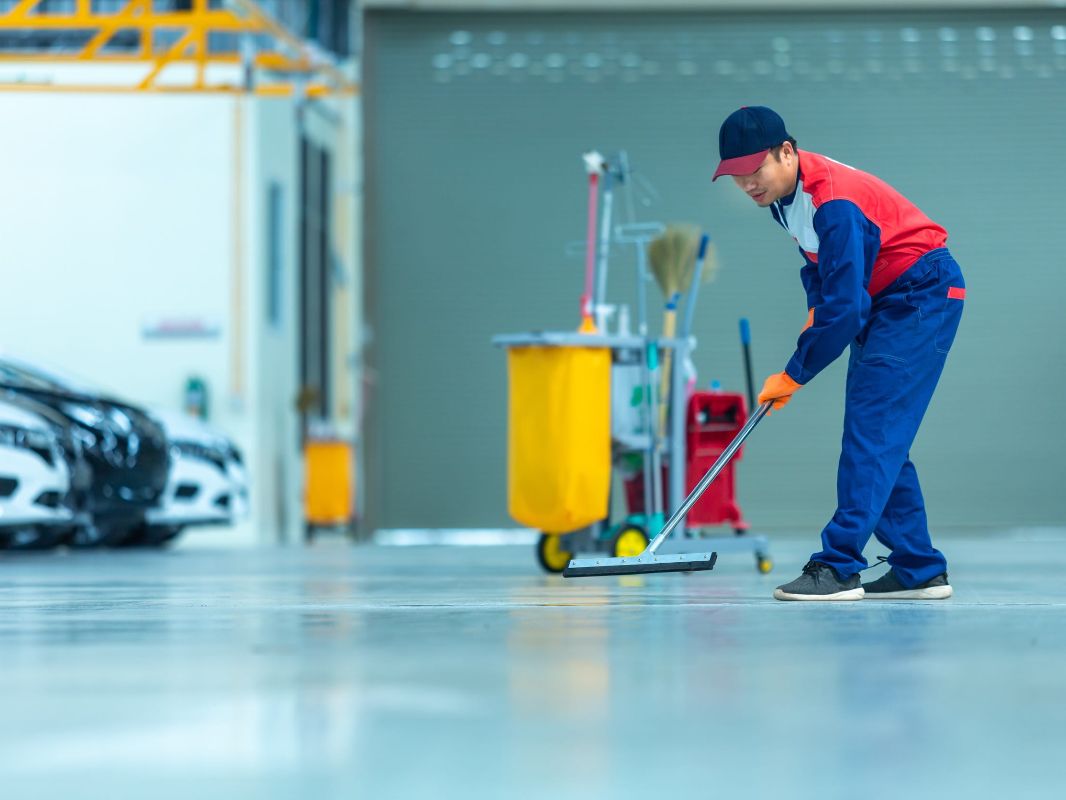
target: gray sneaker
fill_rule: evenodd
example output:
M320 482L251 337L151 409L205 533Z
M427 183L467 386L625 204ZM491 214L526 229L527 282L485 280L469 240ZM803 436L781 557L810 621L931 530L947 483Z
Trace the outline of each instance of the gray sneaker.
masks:
M947 573L937 576L926 582L914 588L907 588L900 582L895 574L894 570L890 569L887 573L875 581L863 585L866 599L883 599L894 600L911 599L916 600L945 599L952 596L953 590L948 581Z
M795 580L779 587L773 593L774 598L780 600L813 601L847 601L864 599L864 592L857 574L845 580L841 580L836 571L829 566L820 562L810 561L804 566L801 576Z

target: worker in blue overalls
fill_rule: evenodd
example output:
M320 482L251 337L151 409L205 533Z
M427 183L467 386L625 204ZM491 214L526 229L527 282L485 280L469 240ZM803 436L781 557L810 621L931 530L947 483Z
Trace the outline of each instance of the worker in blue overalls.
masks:
M781 117L767 107L744 107L731 114L720 127L720 163L714 178L727 174L760 207L770 209L774 219L795 239L805 260L800 275L807 296L808 318L785 370L767 379L757 400L781 409L793 394L850 347L843 440L837 480L838 508L822 534L822 550L812 555L799 578L776 589L773 597L784 600L941 599L951 596L945 557L931 543L923 497L909 451L942 371L961 318L966 288L959 266L946 248L947 232L881 179L796 146ZM872 534L890 550L889 571L876 581L862 585L859 574L867 565L862 552Z

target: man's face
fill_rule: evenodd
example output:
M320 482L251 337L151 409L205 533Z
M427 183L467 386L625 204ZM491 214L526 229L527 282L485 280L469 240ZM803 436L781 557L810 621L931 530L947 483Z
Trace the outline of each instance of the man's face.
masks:
M796 184L798 162L796 152L789 142L782 146L779 156L780 160L774 157L773 152L768 152L761 166L752 174L740 176L732 176L735 183L740 188L761 207L766 207L778 200L792 193Z

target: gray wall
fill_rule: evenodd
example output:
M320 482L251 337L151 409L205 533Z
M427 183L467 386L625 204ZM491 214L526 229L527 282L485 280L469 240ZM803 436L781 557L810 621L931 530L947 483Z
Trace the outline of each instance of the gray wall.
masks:
M374 373L367 425L367 522L376 527L506 527L506 355L488 344L493 333L576 327L583 262L563 255L565 242L582 239L586 197L581 151L627 149L634 166L661 197L640 219L703 223L717 241L723 270L701 299L696 328L701 385L713 378L740 390L743 377L736 330L739 315L752 319L758 378L784 367L806 313L793 242L726 180L711 185L720 119L739 105L766 104L779 110L802 146L872 172L893 183L947 229L969 285L966 315L944 377L913 452L936 527L1063 524L1066 520L1062 483L1064 326L1061 308L1066 282L1062 237L1066 172L1061 154L1066 116L1066 31L1061 14L1019 12L876 15L471 15L375 13L368 18L366 63L368 320L374 337L369 356ZM812 531L821 528L834 507L844 371L843 358L756 433L741 469L740 498L755 526ZM633 302L632 255L619 253L612 260L611 293L616 301Z

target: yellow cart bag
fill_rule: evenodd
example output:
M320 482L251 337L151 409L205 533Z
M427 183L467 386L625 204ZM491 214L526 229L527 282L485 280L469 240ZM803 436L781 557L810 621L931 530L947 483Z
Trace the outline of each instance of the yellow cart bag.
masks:
M611 357L609 348L558 346L511 346L508 352L509 382L509 513L518 523L548 533L569 533L608 517L611 465L610 397Z

